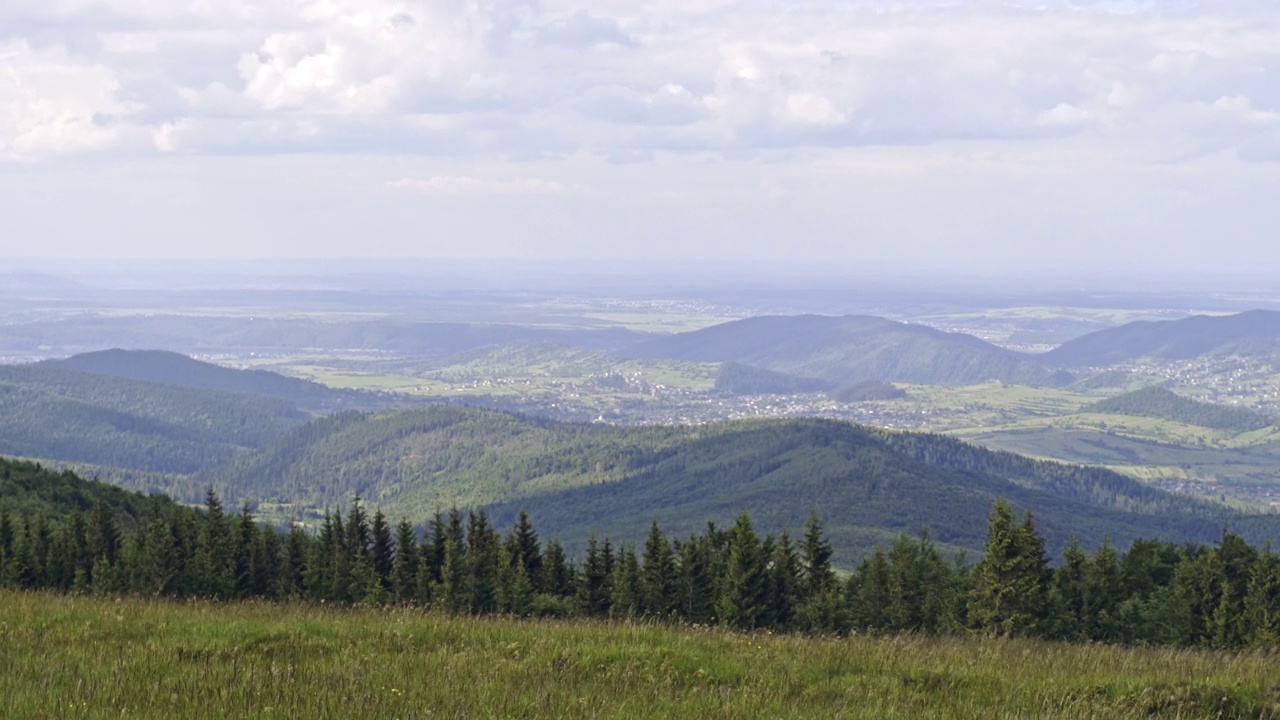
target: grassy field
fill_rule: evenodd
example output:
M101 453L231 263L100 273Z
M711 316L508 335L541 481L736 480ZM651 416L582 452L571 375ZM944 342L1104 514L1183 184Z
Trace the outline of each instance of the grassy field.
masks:
M229 605L64 597L0 592L0 692L7 717L253 718L593 717L860 718L1267 718L1280 717L1280 679L1275 654L1152 650L972 638L930 639L916 637L816 639L657 626L454 618L408 610L347 610L249 604Z

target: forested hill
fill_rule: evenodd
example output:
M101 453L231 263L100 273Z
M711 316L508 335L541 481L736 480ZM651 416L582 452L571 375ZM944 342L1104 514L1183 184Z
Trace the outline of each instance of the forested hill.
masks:
M639 540L653 518L681 535L699 529L709 520L726 524L746 510L768 531L800 527L813 509L822 512L834 543L851 557L901 532L928 530L935 539L953 548L980 549L990 504L1002 496L1035 510L1052 547L1061 547L1072 534L1095 546L1106 535L1121 544L1140 536L1210 543L1232 517L1227 509L1156 490L1106 470L1040 463L933 435L880 433L843 422L810 419L729 422L693 427L625 427L565 424L473 409L439 407L374 415L346 414L316 421L216 478L233 494L317 505L348 503L357 493L393 516L420 523L450 505L489 507L501 523L526 507L546 529L577 548L593 530L627 540ZM1250 525L1253 540L1265 539L1280 522L1274 518Z
M926 384L961 385L995 381L1034 385L1060 385L1074 380L1067 374L1048 370L1015 351L1006 350L969 335L943 332L932 328L868 316L828 316L806 315L755 317L643 342L626 349L626 353L636 357L712 362L733 362L797 376L819 378L836 384L872 380Z
M821 379L800 377L745 365L735 362L727 362L722 365L717 375L714 387L717 392L734 395L785 394L825 392L832 389L832 383Z
M199 389L91 374L49 365L0 366L0 454L172 473L186 473L232 460L237 456L265 446L285 432L306 422L309 418L288 401L264 396Z
M1183 397L1167 389L1157 386L1151 386L1112 397L1086 406L1080 412L1117 414L1160 419L1226 431L1245 432L1269 426L1273 423L1269 418L1244 408L1237 408L1202 402Z
M12 517L49 519L56 521L75 512L90 513L96 504L108 509L116 521L128 526L147 515L166 514L178 505L163 495L148 495L127 491L106 483L83 479L69 471L53 472L36 463L0 458L0 513L9 513Z
M111 349L76 355L65 359L46 361L40 364L71 369L88 373L203 389L257 394L285 399L302 407L318 409L338 405L354 394L331 389L323 385L262 370L239 370L197 360L179 353L156 350L133 350Z
M1255 310L1228 316L1195 316L1173 321L1139 321L1087 334L1065 343L1040 357L1043 362L1057 366L1069 367L1102 366L1146 357L1175 360L1211 355L1273 355L1280 351L1280 312Z

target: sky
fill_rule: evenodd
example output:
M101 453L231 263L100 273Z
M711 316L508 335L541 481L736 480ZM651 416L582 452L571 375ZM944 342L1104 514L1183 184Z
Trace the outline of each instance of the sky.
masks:
M0 4L0 259L150 258L472 258L777 263L925 272L1255 272L1280 264L1280 3L1269 0L871 2L865 1L594 0L7 0Z

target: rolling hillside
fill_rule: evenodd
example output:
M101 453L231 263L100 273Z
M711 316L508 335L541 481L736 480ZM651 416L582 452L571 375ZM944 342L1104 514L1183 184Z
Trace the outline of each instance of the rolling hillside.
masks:
M106 483L82 479L71 472L54 472L36 463L12 460L0 456L0 510L17 517L41 517L55 521L75 511L88 512L96 503L100 503L112 511L115 517L128 525L146 515L167 512L178 505L167 497L130 492Z
M1183 397L1164 388L1152 386L1106 399L1084 407L1081 412L1125 415L1160 419L1226 431L1246 432L1263 428L1272 424L1270 418L1246 409L1206 403Z
M207 390L103 376L47 365L0 366L0 454L171 473L186 473L224 463L255 449L264 447L285 432L306 422L309 418L288 401L256 395Z
M1195 316L1173 321L1139 321L1091 333L1065 343L1039 357L1044 363L1063 367L1102 366L1146 357L1170 360L1186 359L1209 355L1274 355L1280 351L1280 312L1255 310L1228 316Z
M642 342L625 350L631 356L712 362L734 362L796 376L817 378L840 384L868 380L925 384L962 385L995 381L1034 385L1062 385L1075 379L1046 369L1017 352L1000 348L975 337L868 316L827 316L805 315L757 317Z
M100 375L219 391L257 394L284 399L303 407L321 407L336 403L343 394L319 384L262 370L239 370L196 360L185 355L168 351L113 349L80 354L65 359L46 361L40 364Z
M576 547L591 531L611 532L626 540L639 540L654 517L677 535L699 529L708 520L726 524L746 510L767 530L801 527L811 510L822 512L834 543L852 556L899 533L928 530L935 539L951 548L980 549L991 505L1000 495L1038 511L1039 523L1055 548L1073 534L1094 545L1106 534L1122 545L1139 536L1205 542L1215 539L1231 515L1223 508L1155 490L1109 471L1056 465L985 450L940 436L880 433L842 422L809 420L731 422L693 427L622 427L557 423L474 409L439 407L374 415L346 414L320 420L296 431L267 451L243 459L219 478L231 493L314 506L349 502L357 493L392 516L420 522L449 505L490 507L501 525L523 507L539 518L539 527Z

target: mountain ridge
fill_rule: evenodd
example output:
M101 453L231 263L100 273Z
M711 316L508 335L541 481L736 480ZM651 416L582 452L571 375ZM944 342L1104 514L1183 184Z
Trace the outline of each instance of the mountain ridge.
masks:
M840 385L869 380L918 384L963 385L994 381L1035 385L1065 385L1075 379L1068 374L1048 369L1024 354L988 343L974 336L866 315L757 316L629 345L622 353L635 357L711 362L733 362L794 376L816 378Z

